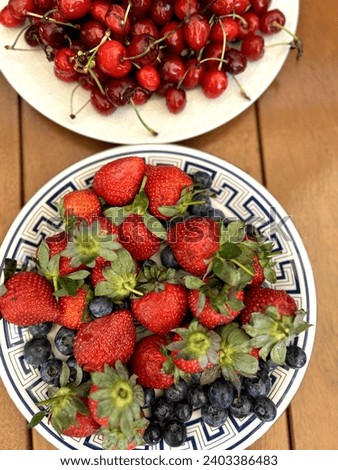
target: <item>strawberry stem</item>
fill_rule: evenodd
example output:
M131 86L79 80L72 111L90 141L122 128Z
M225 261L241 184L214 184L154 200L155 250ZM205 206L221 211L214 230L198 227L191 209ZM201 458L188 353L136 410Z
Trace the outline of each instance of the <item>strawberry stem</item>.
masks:
M254 273L241 263L239 261L235 259L231 259L231 261L243 270L252 277L254 276Z

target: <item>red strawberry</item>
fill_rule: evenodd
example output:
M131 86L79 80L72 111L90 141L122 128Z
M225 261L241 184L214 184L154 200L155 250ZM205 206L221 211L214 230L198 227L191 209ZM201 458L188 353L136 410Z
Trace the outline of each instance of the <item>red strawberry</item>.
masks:
M128 361L133 352L136 340L136 330L131 313L127 310L120 310L117 312L81 325L74 342L74 356L78 364L86 371L98 371L102 370L105 364L113 366L117 360L121 360L124 364Z
M137 320L145 327L152 332L164 335L173 329L178 327L182 322L186 313L188 305L188 290L182 285L165 282L163 284L164 289L158 292L155 290L144 295L143 297L132 299L131 304L132 313Z
M78 412L75 417L76 424L71 424L68 428L63 430L62 433L63 435L77 438L86 437L91 435L95 433L100 428L99 424L95 421L91 415L84 415Z
M56 299L53 295L53 288L46 278L35 272L20 272L13 275L4 285L0 290L4 292L0 299L0 311L3 317L8 321L16 325L23 326L28 326L48 321L57 322L59 314L59 308Z
M162 240L159 238L147 228L141 216L136 214L130 214L118 227L118 232L119 240L122 246L129 251L135 261L142 261L146 260L155 254L158 250Z
M123 206L132 202L140 187L144 174L145 168L145 164L142 158L134 156L130 156L115 160L106 164L99 169L94 176L93 183L93 189L97 195L103 198L106 202L112 206Z
M130 362L130 371L137 376L137 381L141 386L150 388L159 389L169 388L174 382L174 375L170 372L166 372L172 365L171 361L164 353L164 348L167 343L166 339L162 336L153 333L152 335L144 337L137 342L132 356Z
M68 242L68 234L64 231L61 232L46 238L45 241L49 248L50 252L49 254L50 258L56 255L61 253L62 251L66 249ZM75 267L71 265L71 257L60 256L59 265L59 276L66 276L72 273L86 268L86 265L80 265Z
M193 217L177 223L168 231L167 238L167 242L171 248L177 261L185 270L194 275L201 277L206 273L208 267L208 263L212 256L219 248L219 242L220 236L218 223L213 220L208 218Z
M253 286L248 288L245 290L244 303L245 307L241 313L241 322L244 324L250 320L252 313L257 312L264 313L267 307L271 306L276 307L280 315L295 315L297 310L297 305L293 297L292 297L284 290L279 290L266 287Z
M251 286L259 286L263 283L265 279L264 270L260 263L260 261L257 255L253 257L253 263L252 267L254 274L249 284Z
M87 305L87 297L90 295L87 289L81 287L78 288L75 296L70 295L62 296L59 301L60 310L60 314L58 318L58 324L67 327L67 328L77 330L83 322L83 317L85 316Z
M108 416L100 417L98 414L97 408L99 403L98 400L94 400L91 396L96 392L100 390L100 388L94 384L93 384L90 389L90 394L88 402L89 409L92 416L96 423L103 427L109 428L109 420Z
M64 196L62 201L63 205L64 213L64 217L67 218L70 216L74 216L81 219L93 216L99 216L101 213L101 204L99 199L97 195L92 189L81 189L72 191Z
M241 310L234 310L229 307L225 301L224 303L224 307L226 311L222 313L216 310L211 304L210 298L207 295L205 299L205 304L201 311L199 311L199 298L200 294L198 290L191 290L189 293L189 306L194 316L198 319L201 324L210 329L212 329L220 325L231 323L241 312ZM242 301L244 297L244 292L239 290L236 294L236 299Z
M154 166L148 165L146 171L147 179L144 190L149 200L149 211L155 216L161 219L169 220L172 216L180 213L180 209L177 213L173 208L179 201L183 195L184 191L191 187L193 183L191 177L187 175L184 171L177 167L173 166ZM169 212L162 208L162 206L169 206ZM184 213L187 207L185 207L182 213Z
M93 288L95 288L98 283L106 281L106 280L103 274L103 270L105 267L109 267L112 263L109 261L101 259L103 258L98 258L96 261L94 268L92 268L90 276L90 281Z

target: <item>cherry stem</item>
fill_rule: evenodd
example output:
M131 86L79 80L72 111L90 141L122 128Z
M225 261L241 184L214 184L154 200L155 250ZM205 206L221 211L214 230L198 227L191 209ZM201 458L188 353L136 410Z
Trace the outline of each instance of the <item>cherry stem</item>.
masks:
M303 54L303 41L295 34L287 28L276 21L272 21L272 26L284 31L291 36L293 40L289 43L277 43L265 46L270 47L283 45L287 45L292 49L297 49L297 54L296 59L299 60Z
M251 99L246 93L243 87L235 75L232 75L232 77L234 80L239 89L242 96L246 99L250 101L251 101Z
M131 7L131 3L129 0L125 13L123 20L123 26L125 27L127 19L128 18Z
M135 103L131 97L129 100L138 118L142 124L146 129L146 130L154 136L157 136L158 134L158 133L147 125L141 116L137 107Z
M92 101L89 98L75 113L73 112L71 112L70 117L71 119L75 119L78 114ZM73 103L73 99L75 92L78 88L81 85L77 85L73 90L72 92L71 103L71 111L72 111Z
M220 71L223 65L221 61L225 60L224 59L226 46L227 39L226 38L226 32L223 24L221 20L219 21L222 32L223 38L222 48L221 55L220 60L221 58L221 60L218 66L218 71Z
M248 26L248 22L240 15L234 12L229 14L221 16L219 17L222 18L229 17L233 19L239 19L245 27Z
M11 46L10 45L6 45L4 46L6 50L14 49L18 41L22 35L30 26L31 25L29 25L25 27L20 31L15 40ZM34 49L15 49L17 50L23 51L24 50L33 50L34 52Z
M47 12L47 13L43 15L32 12L27 12L26 15L31 17L38 18L44 21L62 25L70 27L76 29L80 29L80 25L78 24L74 24L67 22L62 22L49 17L50 16L46 16L51 12ZM54 11L56 10L51 10Z

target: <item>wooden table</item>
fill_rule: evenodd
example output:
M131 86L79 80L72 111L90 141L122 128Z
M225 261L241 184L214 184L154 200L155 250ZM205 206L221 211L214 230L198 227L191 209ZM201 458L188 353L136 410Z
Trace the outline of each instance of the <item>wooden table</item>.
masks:
M205 135L183 142L184 145L211 153L238 166L264 184L280 202L292 218L302 237L312 263L317 287L318 303L318 324L314 350L306 376L292 403L268 433L253 445L251 449L338 449L338 401L337 396L338 358L338 345L337 310L335 294L337 288L338 230L337 218L338 184L338 75L336 42L338 17L335 0L326 0L325 6L320 2L302 1L298 33L305 41L305 53L300 62L296 63L294 54L290 54L280 74L256 104L231 122ZM45 118L20 99L4 78L0 75L0 199L1 203L0 236L1 240L23 204L45 183L60 171L82 158L111 147L110 144L85 138L62 128ZM4 387L0 384L0 449L53 449L37 432L25 431L25 421L9 397Z

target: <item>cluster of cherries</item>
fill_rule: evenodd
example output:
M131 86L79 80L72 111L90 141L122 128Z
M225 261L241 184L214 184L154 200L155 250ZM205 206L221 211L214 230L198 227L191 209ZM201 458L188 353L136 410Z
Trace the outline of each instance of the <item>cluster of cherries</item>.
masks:
M218 98L228 87L228 73L234 77L246 69L247 61L258 61L265 53L264 36L274 34L285 28L285 16L280 10L271 8L271 0L10 0L0 13L0 23L7 27L23 26L29 20L22 32L29 46L42 48L49 60L54 62L54 73L61 80L68 82L77 82L90 93L90 100L95 109L102 114L112 114L118 107L130 103L137 111L137 106L144 103L155 93L164 97L170 113L179 113L185 107L187 99L186 91L199 86L207 98ZM298 48L295 35L289 45ZM244 91L235 77L243 95Z

